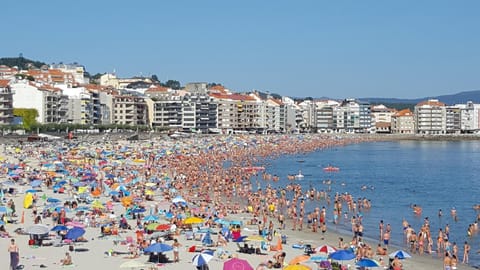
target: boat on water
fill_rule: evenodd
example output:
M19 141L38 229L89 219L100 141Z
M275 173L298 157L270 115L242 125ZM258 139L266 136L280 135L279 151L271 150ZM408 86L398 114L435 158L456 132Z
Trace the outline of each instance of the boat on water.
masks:
M337 167L332 166L328 166L322 169L326 172L338 172L340 169Z
M304 177L304 176L301 172L300 170L297 175L294 176L295 179L300 180L298 179L303 179Z

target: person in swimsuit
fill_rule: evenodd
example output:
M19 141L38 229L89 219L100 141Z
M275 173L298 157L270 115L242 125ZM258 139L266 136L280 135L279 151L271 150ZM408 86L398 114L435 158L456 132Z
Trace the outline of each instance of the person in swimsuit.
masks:
M173 261L175 262L179 262L179 248L181 245L176 238L175 240L174 238L174 242L173 245L172 243L174 256Z
M11 239L11 243L9 246L8 251L10 254L10 269L14 270L18 267L19 263L19 249L17 245L16 244L14 239Z

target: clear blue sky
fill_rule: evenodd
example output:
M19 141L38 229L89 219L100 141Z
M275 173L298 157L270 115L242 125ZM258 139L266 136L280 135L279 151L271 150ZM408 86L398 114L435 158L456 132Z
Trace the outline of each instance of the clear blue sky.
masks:
M91 74L116 71L120 77L156 74L162 82L171 79L184 83L196 81L221 83L234 91L248 91L253 89L300 97L317 97L326 96L334 98L361 97L389 97L412 98L455 93L461 91L480 89L480 1L471 0L453 1L434 0L430 1L361 1L357 0L347 1L246 1L210 0L141 1L106 0L62 1L6 1L1 4L3 28L0 49L0 57L17 56L22 52L24 57L48 62L77 62L84 65Z

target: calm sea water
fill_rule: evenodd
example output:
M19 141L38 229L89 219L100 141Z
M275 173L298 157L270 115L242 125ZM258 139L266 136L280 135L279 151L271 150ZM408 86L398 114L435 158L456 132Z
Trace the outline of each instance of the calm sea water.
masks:
M435 240L439 229L449 224L451 230L450 239L459 245L459 254L463 254L463 244L465 240L471 244L470 265L480 266L480 256L476 253L479 248L479 236L467 237L466 232L469 224L475 221L477 214L472 205L480 203L480 146L480 142L474 141L449 142L437 141L395 141L358 144L324 150L304 155L287 156L277 159L268 161L267 172L281 176L280 182L270 184L280 187L291 183L286 177L289 174L297 174L300 169L305 178L295 182L301 184L305 190L312 186L319 190L328 190L322 181L330 178L333 182L329 193L332 198L336 192L348 192L356 198L369 198L373 206L371 210L364 213L365 237L378 240L378 225L381 220L392 225L392 244L403 247L402 219L405 218L417 232L426 217L430 220L432 236ZM344 232L351 230L348 222L336 226L329 224L330 229ZM325 201L310 201L306 207L312 209L317 206L326 206ZM339 167L340 171L336 173L326 173L322 169L329 165ZM411 207L412 203L419 205L424 209L420 216L414 214ZM457 211L458 221L454 221L449 213L454 206ZM332 208L328 207L327 215L332 219ZM439 208L443 210L443 217L438 217ZM362 190L362 186L367 186L367 190Z

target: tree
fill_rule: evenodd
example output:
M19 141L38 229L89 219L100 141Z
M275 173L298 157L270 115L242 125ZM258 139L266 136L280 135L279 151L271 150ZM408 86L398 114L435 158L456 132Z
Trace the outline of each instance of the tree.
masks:
M19 57L12 57L0 58L0 65L5 65L11 67L17 66L19 69L24 70L28 69L32 67L39 68L44 65L46 65L45 63L38 61L31 60L23 57L23 55Z
M13 112L15 116L20 117L22 117L23 125L24 129L29 130L31 130L32 126L37 123L36 122L36 117L38 117L38 111L35 109L21 108L14 108Z
M162 84L162 86L176 90L181 89L181 85L179 81L173 80L168 80L168 81Z
M208 83L207 86L207 88L211 88L216 86L220 86L223 84L219 83L211 82L213 83Z
M154 82L159 82L158 76L154 74L151 76L151 80Z

